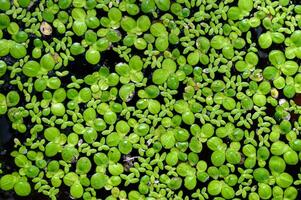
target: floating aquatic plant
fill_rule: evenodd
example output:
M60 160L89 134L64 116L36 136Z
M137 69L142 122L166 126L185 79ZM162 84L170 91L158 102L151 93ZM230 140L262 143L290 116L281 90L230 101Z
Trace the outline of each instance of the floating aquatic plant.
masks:
M0 113L10 126L11 142L1 146L0 197L4 200L9 190L20 196L40 195L50 199L65 199L70 197L76 199L190 199L297 199L301 181L300 164L301 141L299 136L301 119L300 97L301 89L300 61L301 53L301 7L298 2L285 0L274 1L266 0L226 0L222 1L210 0L143 0L139 1L131 0L114 1L104 0L44 0L40 1L18 0L14 1L0 0Z

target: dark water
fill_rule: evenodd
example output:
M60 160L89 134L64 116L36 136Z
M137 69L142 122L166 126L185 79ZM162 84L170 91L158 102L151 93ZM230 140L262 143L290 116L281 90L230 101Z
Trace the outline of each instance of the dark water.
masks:
M0 133L0 146L1 144L0 148L4 146L1 146L7 143L11 140L13 133L11 129L10 130L10 125L6 116L1 116L0 119L0 128L1 126Z

